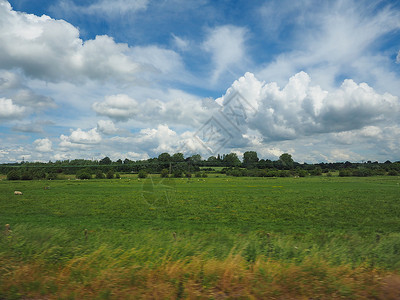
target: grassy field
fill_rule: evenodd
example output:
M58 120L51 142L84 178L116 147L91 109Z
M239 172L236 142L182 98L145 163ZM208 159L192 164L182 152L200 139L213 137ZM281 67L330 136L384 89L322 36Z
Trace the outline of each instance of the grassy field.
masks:
M0 181L0 223L11 225L11 231L4 231L0 238L0 299L68 299L97 298L101 299L158 298L266 298L274 299L302 298L348 298L397 299L400 295L400 192L400 177L339 178L335 177L284 178L223 178L161 179L155 176L140 180L131 175L118 180ZM15 189L23 192L23 196L14 196Z

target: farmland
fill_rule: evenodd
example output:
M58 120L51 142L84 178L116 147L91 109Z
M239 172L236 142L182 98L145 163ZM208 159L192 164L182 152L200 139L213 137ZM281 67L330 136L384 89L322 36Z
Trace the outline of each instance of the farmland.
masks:
M184 298L265 297L278 299L315 296L335 298L345 297L384 298L397 297L400 265L400 177L368 177L246 178L221 177L182 179L162 179L155 175L144 179L128 176L109 180L0 181L0 224L11 224L11 231L1 235L0 254L0 298L10 299L27 298L126 298L133 297ZM14 196L15 189L23 192L23 196ZM160 294L147 294L150 289ZM39 272L46 274L40 280Z

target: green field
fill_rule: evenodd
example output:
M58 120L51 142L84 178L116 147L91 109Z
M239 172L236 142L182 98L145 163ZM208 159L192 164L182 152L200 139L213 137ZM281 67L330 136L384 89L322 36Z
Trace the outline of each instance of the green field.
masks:
M398 280L397 273L400 269L400 177L340 178L334 177L282 178L240 178L222 177L162 180L156 176L140 180L130 175L119 180L0 181L0 223L11 225L11 231L1 235L0 254L0 298L10 299L27 298L105 298L146 297L150 281L163 292L158 298L213 298L223 292L226 297L264 297L282 299L291 295L318 296L331 298L369 296L390 298L392 291L381 290L382 280ZM28 268L32 273L48 271L48 280L30 280L20 274L22 268ZM232 277L225 288L220 282L229 268L242 279ZM248 279L261 274L269 287L262 288ZM161 274L167 274L165 280L151 277L156 270ZM289 289L292 281L295 286L302 282L304 286L301 290ZM104 282L105 278L114 278L118 274L126 274L111 281L111 286ZM133 280L132 275L139 274L147 282ZM22 196L13 195L15 190L22 191ZM326 284L315 283L322 278ZM234 286L242 286L241 290L234 290Z

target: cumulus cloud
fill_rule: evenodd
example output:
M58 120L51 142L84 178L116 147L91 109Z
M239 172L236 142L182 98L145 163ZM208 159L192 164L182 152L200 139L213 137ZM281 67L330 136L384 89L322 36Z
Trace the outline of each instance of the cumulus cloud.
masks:
M98 131L107 135L109 135L116 134L119 130L111 120L99 120L97 124L97 127Z
M311 79L307 73L301 72L290 78L288 83L281 89L275 82L267 83L258 81L252 74L248 73L238 80L234 82L232 86L222 98L216 100L223 105L233 91L238 91L243 97L247 101L257 108L257 112L247 120L246 126L261 133L264 141L272 141L296 139L303 136L310 136L315 134L341 132L361 129L367 126L374 126L383 122L394 121L400 111L400 103L398 97L386 93L381 95L365 83L356 84L352 79L345 80L339 88L330 92L322 90L319 86L311 84ZM242 128L243 132L247 132L247 128Z
M73 130L69 136L61 135L60 138L61 141L59 145L62 150L67 150L71 148L84 149L89 149L98 144L103 140L100 134L97 130L97 128L94 128L88 131L84 131L79 128L77 130Z
M229 25L225 25L210 30L206 39L203 44L203 49L211 54L214 67L212 78L214 82L226 71L231 72L230 68L241 64L245 56L245 40L246 30L245 28Z
M98 36L94 39L83 42L79 37L79 29L62 20L56 20L44 15L40 17L33 15L14 11L8 1L0 0L0 67L7 69L21 68L28 76L49 81L69 80L75 82L81 81L87 78L104 80L111 78L126 81L132 81L140 66L129 55L130 50L127 44L116 43L110 36Z
M29 113L56 107L55 101L50 97L41 95L36 93L31 89L24 84L24 79L19 75L12 72L4 71L0 71L0 94L12 100L15 105L19 105L20 107L25 109L26 115L29 115Z
M116 95L106 96L104 102L95 102L92 107L95 112L100 115L107 116L118 121L125 121L129 119L134 117L139 111L138 106L138 102L127 95L123 94L118 94Z
M106 96L104 102L95 102L92 107L95 112L99 115L106 116L116 121L125 121L132 119L138 122L155 124L162 124L185 125L188 127L197 127L209 117L212 115L212 112L219 108L212 100L207 101L206 99L202 100L189 94L176 90L171 89L165 93L163 100L149 98L144 101L139 102L125 94L121 94Z
M43 152L51 152L52 150L52 142L47 138L43 139L38 139L34 141L34 144L36 151Z
M24 116L26 109L13 103L12 99L0 98L0 121L5 120L14 119L18 119Z
M399 51L396 58L396 63L400 63L400 51Z

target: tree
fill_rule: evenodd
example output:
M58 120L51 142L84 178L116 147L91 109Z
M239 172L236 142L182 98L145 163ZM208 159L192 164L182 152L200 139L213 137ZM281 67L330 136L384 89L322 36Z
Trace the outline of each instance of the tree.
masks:
M81 179L91 179L92 177L90 170L91 169L81 169L83 170L79 170L76 174L76 178Z
M50 180L57 180L58 178L58 174L56 173L48 173L47 175L47 179Z
M106 158L101 159L99 163L99 164L104 165L110 165L112 162L110 158L108 157L104 157Z
M167 178L169 174L169 170L167 169L162 169L160 176L163 178Z
M283 165L285 169L292 169L294 165L294 160L293 160L291 155L287 153L283 153L279 158L279 162Z
M147 177L148 174L147 173L145 170L140 170L138 174L138 178L142 178L142 179Z
M178 169L176 169L175 171L174 169L173 176L176 178L181 178L182 176L182 172L183 174L182 170Z
M240 165L240 161L236 153L231 153L224 156L223 161L226 166L230 166L231 167Z
M182 153L176 153L172 155L171 160L175 162L183 162L185 161L184 156Z
M114 171L113 170L109 170L106 174L106 178L109 179L113 179L114 177Z
M214 156L210 156L207 160L207 162L209 162L213 163L218 162L218 159Z
M201 160L201 155L199 154L194 154L196 155L192 155L190 158L190 162L194 163L192 164L197 164L201 163L202 159Z
M11 170L11 171L7 173L7 180L20 180L20 173L16 170Z
M246 151L243 155L243 166L246 168L252 168L256 167L256 165L259 160L257 153L258 152L252 151Z
M104 173L101 171L103 170L97 169L95 175L96 179L104 179L105 177Z
M158 160L161 162L169 162L171 161L171 157L170 154L166 153L163 153L158 156Z
M23 172L21 176L21 179L24 180L33 180L33 175L31 171L26 170L26 171Z

